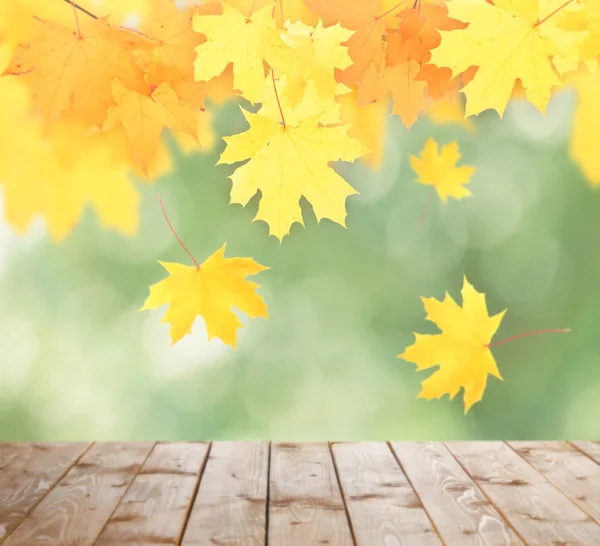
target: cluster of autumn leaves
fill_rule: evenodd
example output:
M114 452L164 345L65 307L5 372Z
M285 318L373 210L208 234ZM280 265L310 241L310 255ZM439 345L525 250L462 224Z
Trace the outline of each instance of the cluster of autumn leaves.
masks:
M0 183L3 189L6 220L19 231L25 231L36 216L43 216L51 236L60 241L75 227L86 205L91 203L103 227L134 235L137 228L139 195L129 173L149 183L172 168L162 132L169 129L184 152L213 146L210 105L235 97L248 101L242 108L249 129L228 137L218 163L232 164L231 202L245 205L260 191L257 219L267 222L270 234L283 241L294 223L304 224L299 199L306 198L319 222L323 217L345 226L347 197L357 193L333 168L332 162L363 160L375 167L380 163L389 103L408 129L422 113L437 122L473 126L464 118L492 108L502 116L510 97L524 96L544 113L554 89L574 85L578 96L571 151L592 184L600 184L600 156L592 146L600 123L598 59L600 55L600 0L216 0L199 5L191 0L21 0L0 6L0 101L0 128L8 137L0 148ZM198 313L203 317L208 334L234 346L240 325L232 306L253 317L267 317L267 306L246 277L267 269L250 258L224 258L224 246L203 263L192 266L163 262L169 276L151 288L144 310L169 305L164 320L170 323L173 343L189 333ZM443 333L421 337L400 356L417 364L418 369L440 366L423 384L422 397L432 398L465 390L465 410L482 397L488 374L501 377L488 346L504 314L489 317L484 298L465 279L462 308L447 295L445 300L423 299L428 316ZM430 139L419 158L411 158L419 182L432 185L441 199L466 197L473 167L456 165L461 155L455 142L441 148Z

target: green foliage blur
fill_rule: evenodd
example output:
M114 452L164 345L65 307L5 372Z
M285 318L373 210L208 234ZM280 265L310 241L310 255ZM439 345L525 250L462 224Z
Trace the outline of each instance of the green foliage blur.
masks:
M478 116L473 134L459 126L435 126L423 118L408 132L396 117L390 117L384 162L378 172L360 163L336 166L361 195L349 197L347 230L325 219L318 225L310 207L304 203L305 229L296 224L280 246L263 222L251 222L257 210L257 197L245 208L229 204L231 166L215 166L223 141L208 153L185 157L173 146L176 169L153 185L138 184L143 194L140 234L132 239L101 230L90 211L80 226L59 246L50 241L40 220L25 237L17 237L8 226L0 225L0 440L127 440L258 439L293 440L600 439L600 193L588 185L568 154L574 95L567 90L553 99L546 117L525 102L513 102L502 121L494 114ZM446 289L459 303L463 275L486 296L491 314L509 308L494 341L543 328L572 328L572 332L532 336L493 348L504 382L490 377L484 398L464 417L462 396L429 401L416 398L422 382L430 373L396 357L413 341L413 332L436 333L435 325L426 321L420 296L443 298ZM242 318L237 351L207 337L201 318L196 321L192 334L172 348L162 310L138 312L152 285L166 275L156 260L190 262L165 223L155 195L159 191L175 228L199 261L227 242L226 256L250 256L271 269L254 278L269 307L270 320ZM477 167L470 189L474 197L442 204L437 198L421 225L417 224L429 197L429 188L416 183L408 156L418 154L430 135L442 145L458 139L465 163ZM217 112L216 131L221 136L241 131L246 126L238 106L230 103Z

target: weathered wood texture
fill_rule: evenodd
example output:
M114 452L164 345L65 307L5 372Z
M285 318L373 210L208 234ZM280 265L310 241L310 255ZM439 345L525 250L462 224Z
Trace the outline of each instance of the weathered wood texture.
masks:
M89 444L36 444L5 444L0 446L0 543L2 543L38 502L66 473L69 469L84 452Z
M66 475L41 501L5 541L5 546L72 545L92 544L95 540L134 478L150 451L153 444L125 444L97 443L70 469Z
M0 444L0 543L4 546L116 546L125 545L288 546L495 545L600 545L600 444L595 442L499 442L337 443L195 442L161 443L153 444Z
M438 531L446 544L509 545L519 545L523 543L443 444L434 442L404 443L393 442L392 447L413 488L419 496L425 508L435 523Z
M357 543L366 546L373 544L393 544L404 545L425 544L438 545L442 544L418 496L412 488L390 449L386 443L335 443L332 447L335 460Z
M202 466L208 451L208 443L174 443L156 445L106 525L95 544L101 546L134 544L138 545L169 544L176 545L181 535L188 515L188 509L196 490Z
M333 546L349 546L353 544L342 497L339 488L328 444L307 444L280 443L272 445L270 481L269 528L269 546L302 546L308 544L325 544Z
M480 488L497 508L511 523L519 535L529 544L552 544L585 545L600 544L600 526L575 505L505 443L499 442L458 442L446 444Z
M217 442L212 445L210 453L195 502L189 520L183 542L184 546L216 545L239 546L245 545L254 546L263 545L265 540L268 466L269 445L265 442L250 443L230 442Z
M566 442L510 442L509 445L551 483L561 491L575 504L587 514L600 524L600 465L596 463Z
M571 443L578 449L594 460L600 465L600 442L584 441L576 441Z

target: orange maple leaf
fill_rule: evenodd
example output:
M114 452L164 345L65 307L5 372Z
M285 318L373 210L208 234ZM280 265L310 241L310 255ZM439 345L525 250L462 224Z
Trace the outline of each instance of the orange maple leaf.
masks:
M381 66L379 70L372 63L365 74L359 90L358 103L362 105L383 100L390 92L394 100L393 113L398 115L408 129L415 122L419 114L424 107L426 83L416 79L421 66L415 61L408 61L407 63L389 67Z
M200 7L194 6L184 9L178 9L173 1L157 0L150 0L151 16L143 21L140 31L151 40L151 45L135 52L136 63L146 72L152 90L167 81L182 101L204 108L204 99L207 94L216 96L219 100L233 95L233 83L231 70L216 79L222 80L217 85L194 81L194 62L196 58L195 48L206 41L206 37L194 31L192 27L192 17L197 13L208 15L219 13L221 5L213 2Z
M394 11L408 1L386 0L304 0L307 6L322 19L325 25L329 26L339 22L344 28L355 31L354 35L346 42L349 54L354 64L338 74L337 78L339 82L351 87L353 83L361 81L365 72L371 63L378 65L383 58L386 44L384 37L387 31L394 26Z
M31 88L34 106L49 122L68 112L93 125L101 125L109 108L114 104L111 88L112 79L118 78L127 89L144 93L148 88L142 71L134 62L132 52L134 47L145 47L148 43L146 39L126 29L109 25L108 18L95 19L81 16L77 20L77 29L73 30L57 23L39 19L40 31L32 41L20 46L4 74L19 75L26 79Z

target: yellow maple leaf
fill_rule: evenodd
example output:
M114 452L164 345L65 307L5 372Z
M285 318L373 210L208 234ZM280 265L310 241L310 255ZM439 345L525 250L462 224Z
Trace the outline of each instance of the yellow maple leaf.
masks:
M460 199L471 195L471 192L463 186L469 182L476 169L470 166L455 166L461 157L458 145L456 141L442 147L441 154L437 142L432 138L428 138L420 157L412 156L410 158L412 167L419 176L417 183L432 185L444 203L449 196Z
M209 115L199 107L181 100L167 82L163 83L149 95L127 90L119 80L113 80L113 93L116 104L109 111L102 129L107 130L120 123L128 137L128 147L131 153L132 162L140 167L145 175L150 179L157 171L157 163L161 162L164 146L161 137L163 130L168 127L190 137L198 143L200 131L207 132L204 119ZM205 135L210 142L211 135Z
M600 129L600 102L598 98L600 94L600 73L592 74L586 70L582 70L567 81L576 88L578 99L574 117L570 147L571 157L578 162L589 184L596 187L600 186L600 156L597 145L597 136Z
M151 39L149 46L134 52L136 62L144 71L152 89L167 81L182 101L203 107L205 95L212 90L205 82L194 81L194 63L197 54L195 48L207 40L204 36L194 31L192 27L192 19L197 10L194 6L179 10L172 0L150 0L149 5L152 9L149 17L143 19L139 30ZM230 74L226 73L221 79L228 80L218 91L226 93L219 100L233 95Z
M49 120L54 120L62 114L68 112L94 125L101 126L108 110L114 103L111 87L112 79L119 79L127 89L144 93L148 88L142 71L133 61L132 50L135 45L141 47L146 43L144 38L125 29L109 25L107 17L97 20L90 17L79 17L77 30L73 30L57 23L39 19L40 30L35 39L20 46L5 73L20 76L31 85L34 106Z
M461 126L471 132L475 131L475 126L471 120L465 118L464 111L464 107L459 104L456 100L448 100L442 99L440 100L431 100L427 102L425 109L427 115L432 122L437 125L456 124Z
M325 127L318 125L319 115L303 119L296 126L282 124L272 119L242 110L250 126L246 132L224 138L227 145L217 164L229 164L250 159L247 163L237 168L231 176L232 183L231 202L245 205L260 190L262 196L255 220L264 220L269 226L269 233L281 240L288 234L294 221L304 225L299 201L303 195L311 204L318 221L328 218L345 227L346 208L345 203L348 196L358 193L328 165L332 161L352 161L368 152L358 141L347 135L348 126Z
M0 147L0 183L3 187L5 220L19 232L25 232L34 218L43 215L50 235L56 241L62 240L78 222L87 203L92 205L105 228L114 228L125 234L132 235L137 231L139 193L129 178L130 166L122 152L122 142L114 132L90 134L82 121L65 118L53 124L45 134L40 121L30 116L30 107L27 89L15 78L1 78L0 83L0 101L11 106L0 110L0 133L10 135Z
M233 62L233 76L234 88L240 91L242 95L252 102L257 102L263 92L265 76L263 62L266 50L270 47L274 47L280 42L279 33L275 26L275 21L272 16L272 5L253 12L248 18L227 3L223 3L223 13L216 15L204 15L196 14L193 19L193 30L206 36L207 41L196 47L197 57L194 63L196 80L207 81L222 74L229 64Z
M335 99L341 106L340 117L342 122L350 124L349 135L357 140L371 152L360 159L375 169L381 165L384 151L384 145L387 132L388 108L388 100L382 100L359 106L358 101L358 89L354 88L350 93L339 94Z
M441 331L441 334L430 335L415 334L415 343L407 348L399 357L416 364L418 372L436 366L440 368L422 383L422 389L418 397L430 400L448 394L451 400L464 387L465 414L474 403L480 401L485 389L488 375L502 379L491 351L488 346L493 336L499 327L506 310L489 317L485 301L485 294L477 292L465 277L462 291L463 305L459 306L447 292L444 301L439 301L434 298L422 298L427 315L426 319L435 323Z
M338 24L325 28L320 21L314 28L299 21L295 23L285 22L285 32L280 33L281 41L288 47L273 47L267 56L267 60L277 75L285 73L289 84L280 95L287 100L293 108L304 98L308 82L314 83L314 93L319 100L326 101L333 101L338 84L335 77L335 69L343 70L352 64L347 47L340 44L349 39L353 33Z
M224 0L247 17L254 12L266 6L270 6L272 10L272 17L276 20L279 27L283 27L284 23L288 21L294 22L301 21L306 24L314 26L317 22L318 18L306 5L303 0Z
M431 64L451 68L454 76L473 66L479 67L474 77L461 91L467 96L465 116L474 115L489 108L494 109L502 116L517 80L521 80L529 101L544 113L550 98L553 87L562 85L552 66L551 56L561 51L556 44L542 34L541 29L543 25L552 25L553 17L547 18L548 13L542 13L537 0L498 0L493 4L480 0L455 0L448 3L449 16L469 24L466 28L443 32L440 46L432 50Z
M285 73L275 78L272 72L272 77L267 77L265 81L265 88L260 100L261 105L260 114L279 122L281 119L280 106L285 115L288 125L297 125L302 119L317 115L320 123L324 125L330 125L340 122L341 107L337 99L351 90L342 84L337 84L335 95L328 97L321 97L313 80L308 81L302 99L293 106L289 99L290 95L287 90L292 83L288 81L288 77Z
M171 323L170 333L173 345L189 333L198 314L204 319L209 340L216 336L225 343L235 347L238 328L243 326L232 310L233 306L253 318L260 317L268 318L267 307L256 291L260 286L245 279L246 276L253 275L269 269L250 258L224 258L225 244L198 267L174 263L158 262L170 273L166 279L150 287L150 294L140 310L152 310L164 305L170 305L162 321Z

